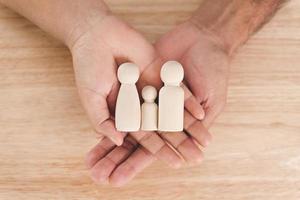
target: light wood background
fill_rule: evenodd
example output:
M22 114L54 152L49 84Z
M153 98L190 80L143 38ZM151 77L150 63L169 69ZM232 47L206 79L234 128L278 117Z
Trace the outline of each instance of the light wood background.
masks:
M122 199L139 200L143 199L148 200L158 199L163 200L192 200L196 199L207 200L300 200L300 0L293 0L290 4L280 11L273 20L251 39L238 55L232 64L228 106L211 130L214 134L214 142L206 152L206 159L200 167L171 170L160 163L156 163L141 174L125 188L111 188L107 186L98 186L92 183L83 164L83 156L96 141L91 132L89 124L78 99L74 82L70 52L60 43L46 34L30 22L5 7L0 6L0 200L43 200L47 199L64 200L117 200ZM199 0L109 0L113 11L144 33L149 40L153 41L179 23L185 20L199 4Z

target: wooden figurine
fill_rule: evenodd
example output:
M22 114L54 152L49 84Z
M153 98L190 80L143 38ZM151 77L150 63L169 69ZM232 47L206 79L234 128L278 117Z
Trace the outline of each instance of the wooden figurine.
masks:
M124 132L134 132L140 130L141 118L141 113L140 102L138 92L135 84L139 78L139 70L138 66L132 63L124 63L119 67L117 76L121 84L117 99L115 113L115 118L116 130Z
M156 103L155 104L155 100L157 96L157 90L152 86L147 86L143 88L142 92L142 96L144 100L144 102L141 109L142 111L142 119L141 130L146 131L156 131L158 128L158 107Z
M159 105L158 128L159 131L170 132L176 132L183 131L184 115L184 90L180 86L181 83L184 77L184 72L183 68L181 64L175 61L169 61L164 64L161 70L161 75L160 73L161 78L165 85L160 89L159 96Z

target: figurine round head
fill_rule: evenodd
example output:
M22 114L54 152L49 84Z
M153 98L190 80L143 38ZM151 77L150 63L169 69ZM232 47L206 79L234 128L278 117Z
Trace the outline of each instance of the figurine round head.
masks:
M157 96L157 91L155 87L151 86L147 86L143 88L142 92L142 96L145 102L154 102Z
M167 85L179 85L182 81L184 77L184 72L183 67L179 62L175 61L168 61L162 66L161 73L160 75L163 82Z
M137 65L133 63L124 63L119 66L117 75L119 80L122 84L134 84L138 81L139 77L139 69Z

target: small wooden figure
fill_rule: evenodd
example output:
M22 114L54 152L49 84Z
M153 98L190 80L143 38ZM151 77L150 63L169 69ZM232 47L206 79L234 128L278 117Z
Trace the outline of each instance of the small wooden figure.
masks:
M174 132L183 131L184 111L184 90L179 86L182 81L184 76L184 72L183 68L181 64L175 61L169 61L164 64L161 70L161 78L164 83L164 87L161 88L159 94L159 109L158 130L166 132Z
M144 100L144 102L141 109L142 111L142 121L141 130L146 131L155 131L159 128L157 128L158 120L158 107L156 103L155 104L155 100L157 96L157 90L152 86L147 86L143 88L142 92L142 96Z
M118 72L118 79L121 84L117 99L115 113L115 118L116 130L124 132L134 132L140 130L141 118L141 113L140 102L138 92L135 84L139 78L139 70L138 66L132 63L124 63L119 67Z

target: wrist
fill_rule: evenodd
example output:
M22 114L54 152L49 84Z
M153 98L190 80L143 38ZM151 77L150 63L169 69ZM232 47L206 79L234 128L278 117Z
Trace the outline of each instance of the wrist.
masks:
M22 0L1 0L1 3L21 14L33 22L44 30L62 41L70 47L73 41L86 31L95 23L100 20L109 13L109 10L105 3L101 0L53 0L49 1L33 0L27 0L26 3Z
M64 33L63 37L63 41L69 48L71 50L77 41L84 35L88 32L95 26L99 26L107 17L111 15L111 13L107 6L103 3L99 3L97 7L93 6L87 7L82 7L80 12L79 10L79 14L75 12L74 14L74 18L70 21L72 21L70 26L69 27ZM94 2L97 1L99 2L99 0L93 0Z
M281 6L287 0L267 0L263 1L245 0L205 0L201 6L194 15L191 19L191 21L194 25L200 29L213 35L218 38L222 41L225 48L229 55L231 55L243 44L248 40L251 35L266 23Z
M240 8L235 7L231 5L232 0L225 0L221 3L217 3L209 2L209 0L206 0L196 13L192 17L190 20L197 28L217 38L221 41L226 52L230 55L234 53L243 42L248 39L247 30L247 23L240 24L242 17L237 14Z
M224 37L214 30L211 30L205 27L200 24L193 18L191 18L191 19L187 21L190 27L193 27L194 31L196 35L197 41L202 43L203 44L208 44L212 46L219 51L224 53L228 56L231 48L231 45L227 43L227 42Z

